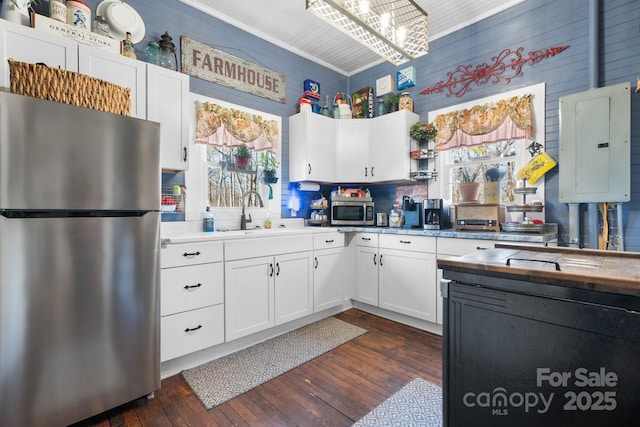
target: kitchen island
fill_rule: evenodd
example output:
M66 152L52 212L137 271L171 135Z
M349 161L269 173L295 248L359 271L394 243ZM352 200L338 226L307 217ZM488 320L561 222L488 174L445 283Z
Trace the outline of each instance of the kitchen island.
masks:
M559 248L525 247L496 245L496 248L456 258L438 259L438 267L443 269L442 294L444 298L443 348L443 391L445 426L634 425L640 416L640 388L640 377L640 254Z

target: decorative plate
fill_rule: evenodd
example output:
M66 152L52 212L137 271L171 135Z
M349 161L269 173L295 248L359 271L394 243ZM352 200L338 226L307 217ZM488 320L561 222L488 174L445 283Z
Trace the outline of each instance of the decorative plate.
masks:
M112 38L119 40L125 40L127 31L131 33L131 37L134 44L139 42L144 38L145 32L145 26L143 21L139 14L132 7L120 0L104 0L96 7L96 15L103 16L109 25Z

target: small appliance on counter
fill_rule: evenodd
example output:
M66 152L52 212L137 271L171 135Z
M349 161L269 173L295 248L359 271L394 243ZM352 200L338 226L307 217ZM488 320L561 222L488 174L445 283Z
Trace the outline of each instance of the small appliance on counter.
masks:
M495 231L499 233L501 224L505 222L505 206L498 204L462 203L454 206L454 215L453 230Z
M423 228L423 214L420 209L421 205L419 202L415 202L413 199L408 196L403 196L402 208L404 212L404 228L406 229Z
M376 214L376 226L381 227L388 227L389 223L388 214L383 212L380 212Z
M374 208L374 203L371 197L344 197L338 196L331 198L331 221L331 225L352 225L356 226L369 225L375 225Z
M423 229L428 230L435 230L450 228L450 220L449 205L442 199L426 199L422 201Z

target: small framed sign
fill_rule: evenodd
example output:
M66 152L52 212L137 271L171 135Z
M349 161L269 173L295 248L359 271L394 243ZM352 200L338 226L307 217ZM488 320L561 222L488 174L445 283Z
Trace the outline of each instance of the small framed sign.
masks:
M388 75L383 77L376 80L376 97L380 97L390 93L394 91L393 79L391 75Z
M396 74L396 86L398 90L399 90L415 86L416 77L415 76L415 68L412 66L399 71Z

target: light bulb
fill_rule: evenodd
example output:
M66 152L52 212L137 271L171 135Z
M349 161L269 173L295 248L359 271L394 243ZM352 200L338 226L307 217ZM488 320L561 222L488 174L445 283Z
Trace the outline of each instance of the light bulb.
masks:
M362 15L366 15L369 11L369 1L367 0L360 0L359 4L359 8Z
M397 38L397 43L401 46L403 46L406 40L407 32L406 27L402 26L398 26L396 34Z
M390 14L387 12L380 14L380 25L382 32L385 32L389 26L390 22Z

